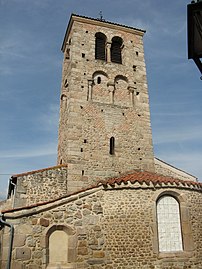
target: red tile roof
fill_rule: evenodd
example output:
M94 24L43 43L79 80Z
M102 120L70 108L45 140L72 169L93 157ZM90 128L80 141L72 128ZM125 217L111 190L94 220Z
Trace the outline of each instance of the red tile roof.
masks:
M115 186L115 183L119 185L123 183L126 184L129 182L132 184L136 183L142 184L144 183L148 185L151 183L155 186L156 184L161 185L163 184L168 185L168 184L175 185L180 186L178 185L187 186L193 186L197 187L202 188L202 183L193 181L183 180L155 173L149 172L134 171L133 173L114 178L111 178L101 182L105 187L110 186Z
M170 187L171 185L174 187L192 189L190 190L195 190L202 191L202 183L200 182L189 181L181 180L167 176L162 175L150 172L148 172L134 171L133 173L114 178L110 178L99 182L96 184L89 186L88 188L82 189L76 192L71 193L53 200L48 201L30 205L23 207L19 208L15 208L6 210L2 210L2 214L6 213L10 213L22 210L30 209L50 204L69 197L75 195L103 186L105 190L109 187L111 188L115 188L115 190L117 186L124 185L122 186L129 184L129 182L132 184L138 183L140 186L144 184L151 187L156 187L161 188L161 186L165 186Z

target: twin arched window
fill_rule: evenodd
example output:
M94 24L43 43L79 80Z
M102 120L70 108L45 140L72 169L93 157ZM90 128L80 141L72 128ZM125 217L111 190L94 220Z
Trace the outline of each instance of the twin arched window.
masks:
M110 59L107 59L107 55L108 55L106 47L107 41L107 40L106 36L102 33L98 32L95 36L95 59L106 60L116 63L122 63L122 55L121 53L123 41L122 38L116 36L112 38L112 41L110 49Z
M180 207L178 202L173 196L167 195L163 195L157 202L157 218L158 234L159 252L170 252L183 251L182 237L181 224L180 211Z

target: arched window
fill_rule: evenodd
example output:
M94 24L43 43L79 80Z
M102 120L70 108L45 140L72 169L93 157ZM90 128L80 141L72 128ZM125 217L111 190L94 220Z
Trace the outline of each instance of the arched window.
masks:
M158 235L159 251L162 252L170 252L183 251L182 237L181 224L180 211L180 207L178 202L173 196L167 195L163 195L157 202L157 215Z
M121 65L122 61L122 57L121 53L122 45L123 42L121 38L119 37L114 37L112 38L111 51L111 62L120 63Z
M112 137L110 139L110 152L109 150L110 155L114 155L115 153L115 139L116 138Z
M99 32L100 33L96 33L95 38L95 59L106 60L106 36L103 34Z
M49 264L53 265L62 264L67 264L68 260L68 236L66 232L61 230L57 230L52 233L51 234L49 238Z
M104 71L101 70L95 71L92 76L92 83L90 88L89 86L88 96L87 100L93 100L94 102L105 103L109 103L110 99L109 97L109 93L107 85L108 81L108 76Z

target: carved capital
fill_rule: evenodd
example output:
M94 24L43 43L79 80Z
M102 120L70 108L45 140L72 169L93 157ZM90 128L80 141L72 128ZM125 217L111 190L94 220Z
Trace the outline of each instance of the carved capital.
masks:
M128 86L128 89L130 93L134 93L134 92L136 89L136 87L130 86Z

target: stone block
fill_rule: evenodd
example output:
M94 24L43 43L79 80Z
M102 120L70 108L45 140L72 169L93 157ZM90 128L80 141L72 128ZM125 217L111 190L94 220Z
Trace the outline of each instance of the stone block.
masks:
M30 237L27 237L26 242L28 247L35 247L36 245L36 238L35 240L32 236L28 236Z
M80 240L78 244L78 247L87 247L87 241L85 240Z
M96 258L104 258L105 257L105 253L102 251L94 251L93 253L93 257Z
M41 236L40 239L40 246L43 248L47 247L46 246L46 237L45 236Z
M19 234L24 234L29 235L27 234L32 234L32 226L28 224L23 224L21 225L16 227L15 232Z
M71 248L76 248L77 244L77 235L75 234L76 235L69 236L69 238L68 243Z
M24 269L24 267L22 263L18 261L12 261L12 268L17 269Z
M78 250L78 255L88 255L88 248L86 247L79 247Z
M69 248L68 251L68 261L71 262L75 262L76 258L76 252L75 248Z
M9 240L10 236L9 234L4 234L3 237L3 247L8 247L9 246L10 238Z
M32 225L36 225L38 221L39 220L35 218L33 219L32 220Z
M15 234L14 236L13 247L21 247L25 245L26 236L23 234Z
M9 249L8 247L4 247L3 250L2 255L1 259L2 257L2 261L7 261L8 257L8 253Z
M38 265L34 265L33 263L33 265L29 265L28 268L29 269L38 269L39 268Z
M49 220L44 218L40 218L39 223L41 226L48 227L49 225Z
M105 260L103 259L90 259L86 262L88 262L88 264L93 265L100 264L104 264L105 262Z
M1 265L1 269L6 269L7 265L7 262L2 261Z
M31 250L29 248L23 247L25 248L16 248L16 253L15 258L21 260L29 260L31 257Z

